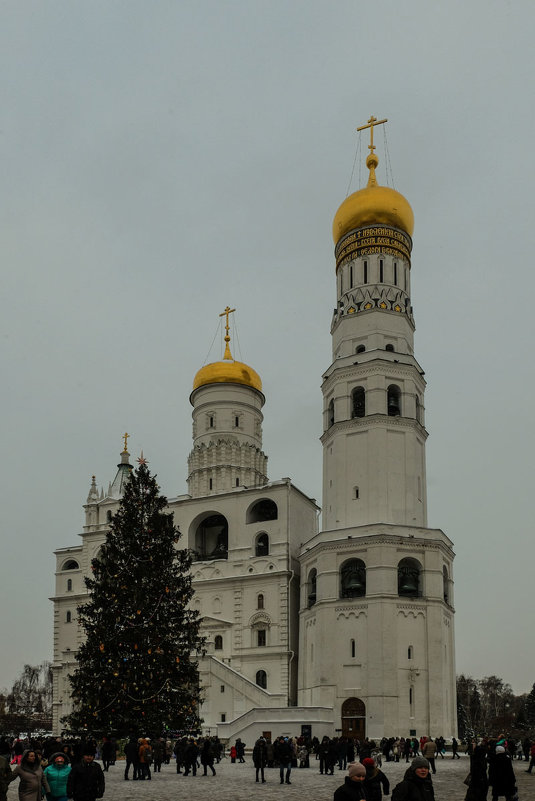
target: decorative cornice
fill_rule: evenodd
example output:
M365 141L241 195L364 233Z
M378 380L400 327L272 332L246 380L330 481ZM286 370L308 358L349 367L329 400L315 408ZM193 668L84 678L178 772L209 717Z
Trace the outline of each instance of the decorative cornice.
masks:
M351 606L341 606L335 607L335 612L339 613L340 612L359 612L364 613L369 608L367 603L364 604L360 603L359 605Z
M416 363L414 364L409 364L405 362L396 362L392 360L379 357L375 357L372 361L359 362L358 358L360 354L355 354L343 358L351 358L354 356L356 360L353 364L340 367L335 366L332 372L323 380L322 389L329 390L331 384L341 380L348 380L354 378L356 373L359 376L383 375L391 368L394 373L401 378L405 377L414 379L425 387L426 383ZM401 356L406 356L411 357L411 354L398 354Z
M326 430L319 439L324 446L336 434L360 428L375 428L379 427L383 428L386 426L395 428L414 429L420 434L425 441L428 436L427 430L414 418L398 416L393 417L381 414L375 414L367 416L351 418L347 420L337 421Z

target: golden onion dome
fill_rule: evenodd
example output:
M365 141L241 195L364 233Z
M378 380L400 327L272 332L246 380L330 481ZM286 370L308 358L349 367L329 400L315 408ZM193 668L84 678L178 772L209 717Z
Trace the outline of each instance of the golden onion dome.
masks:
M402 230L412 237L414 226L414 215L410 204L402 194L388 187L378 185L375 176L375 169L379 161L375 152L367 156L366 164L370 171L368 186L352 194L345 199L335 214L333 222L333 238L336 245L348 232L368 225L383 224Z
M262 383L259 375L254 369L244 363L233 360L222 360L204 366L196 373L193 384L193 391L204 385L219 383L227 383L240 384L251 387L262 392Z

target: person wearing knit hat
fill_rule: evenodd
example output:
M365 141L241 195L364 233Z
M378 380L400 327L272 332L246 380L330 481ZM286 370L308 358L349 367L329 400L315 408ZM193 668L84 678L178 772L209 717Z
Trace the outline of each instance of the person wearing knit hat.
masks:
M366 777L366 768L361 764L357 762L353 762L348 765L348 774L343 783L334 793L334 801L366 801L367 797L364 788L363 783Z
M510 799L517 793L516 780L511 758L503 745L497 745L494 755L489 756L489 783L492 788L492 798L497 799L500 795Z
M405 773L403 781L398 784L394 789L392 795L392 801L434 801L434 790L429 770L430 766L428 760L423 757L419 756L412 760L411 765Z
M362 760L362 763L366 770L366 776L363 785L365 794L367 801L382 801L383 793L386 797L390 792L390 786L388 778L379 768L375 763L374 759L370 757Z

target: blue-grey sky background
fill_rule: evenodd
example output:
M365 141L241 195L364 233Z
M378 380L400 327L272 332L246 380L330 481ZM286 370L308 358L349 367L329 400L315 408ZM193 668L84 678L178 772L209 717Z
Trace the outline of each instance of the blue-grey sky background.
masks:
M289 476L307 494L321 500L321 375L330 363L330 318L336 298L331 220L347 191L358 139L355 129L372 115L388 118L387 138L395 185L409 200L415 213L412 283L417 355L429 381L426 400L429 526L443 528L455 544L457 670L479 677L497 673L519 693L535 683L532 590L535 549L531 497L533 433L529 415L535 396L532 356L534 276L532 264L535 106L533 99L535 5L529 0L356 1L280 0L50 2L7 0L0 5L0 190L2 437L2 545L0 585L0 686L9 686L24 665L52 657L53 549L77 542L92 473L104 486L113 478L126 429L134 457L142 448L168 497L185 492L191 425L190 393L195 372L204 364L224 306L235 306L241 350L234 354L260 372L266 394L264 437L271 479ZM379 181L385 183L384 135L378 130ZM221 358L218 340L209 360ZM359 189L357 165L351 191Z

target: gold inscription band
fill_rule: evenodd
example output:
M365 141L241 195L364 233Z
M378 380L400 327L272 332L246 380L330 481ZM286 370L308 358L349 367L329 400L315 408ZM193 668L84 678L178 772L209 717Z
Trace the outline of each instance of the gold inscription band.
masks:
M339 242L335 250L336 264L336 269L347 262L359 256L382 253L402 258L407 261L410 267L410 260L412 245L411 239L404 233L395 229L383 226L370 226L350 233Z

